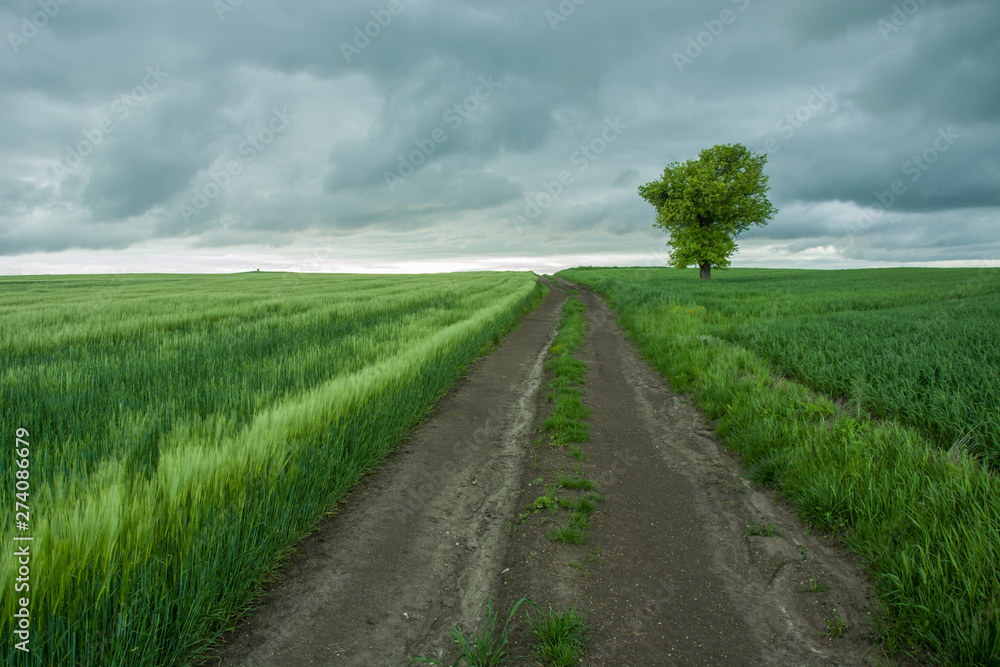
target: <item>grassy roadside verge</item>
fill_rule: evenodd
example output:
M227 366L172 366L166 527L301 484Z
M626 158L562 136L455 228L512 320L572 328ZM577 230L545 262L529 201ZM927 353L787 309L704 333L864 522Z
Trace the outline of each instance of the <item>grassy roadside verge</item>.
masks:
M779 376L767 361L749 350L713 336L707 309L635 288L627 280L589 275L586 271L567 270L558 275L588 285L604 295L647 360L667 376L675 390L692 393L730 445L752 466L755 480L780 490L798 509L803 518L822 529L840 531L846 543L866 561L888 616L882 634L889 648L919 647L947 665L1000 664L1000 481L968 457L936 448L915 430L890 421L866 421L843 412L828 398Z

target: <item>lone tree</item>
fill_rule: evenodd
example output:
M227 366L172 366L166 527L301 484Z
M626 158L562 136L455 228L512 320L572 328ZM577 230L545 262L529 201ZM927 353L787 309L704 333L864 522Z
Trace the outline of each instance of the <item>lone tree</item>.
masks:
M657 209L656 226L669 233L670 265L682 269L692 265L699 266L701 279L711 279L711 267L726 268L730 266L729 258L737 249L736 238L752 225L763 226L778 212L766 197L768 177L762 173L767 159L766 155L756 155L740 143L715 146L701 151L698 159L671 163L664 171L662 178L638 187L639 194Z

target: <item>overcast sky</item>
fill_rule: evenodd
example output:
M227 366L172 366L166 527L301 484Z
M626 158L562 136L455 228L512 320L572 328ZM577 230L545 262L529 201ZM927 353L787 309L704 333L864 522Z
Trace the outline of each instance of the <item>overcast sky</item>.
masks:
M769 226L745 233L733 266L845 267L919 264L996 265L1000 247L1000 3L995 0L684 1L564 0L322 2L245 0L0 0L0 274L145 271L324 271L522 268L546 271L578 264L636 265L664 263L666 235L652 227L654 212L635 189L711 145L738 142L767 155L772 199L780 211Z

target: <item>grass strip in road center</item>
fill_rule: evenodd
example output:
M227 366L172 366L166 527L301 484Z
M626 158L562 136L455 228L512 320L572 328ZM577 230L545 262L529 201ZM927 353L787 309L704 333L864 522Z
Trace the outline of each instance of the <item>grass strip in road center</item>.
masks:
M574 356L585 340L587 325L585 315L586 307L576 296L578 292L572 289L567 291L569 298L563 307L558 333L551 347L547 367L553 373L548 398L552 404L552 410L543 427L553 446L572 445L570 456L583 461L586 457L575 445L590 440L589 419L592 410L583 404L586 364ZM554 512L557 506L570 511L572 516L560 527L549 534L552 539L566 543L581 544L585 542L585 531L589 526L589 515L603 498L597 493L582 495L574 500L554 497L555 488L580 491L595 491L597 486L588 479L560 476L556 483L541 497L535 501L534 509L550 508Z
M552 411L544 423L544 431L550 435L553 444L562 445L586 442L589 438L589 423L590 409L582 403L585 380L586 363L576 358L574 354L584 341L587 326L584 314L586 306L575 297L576 290L568 290L569 298L563 306L559 332L553 342L546 366L553 374L548 398L552 404Z

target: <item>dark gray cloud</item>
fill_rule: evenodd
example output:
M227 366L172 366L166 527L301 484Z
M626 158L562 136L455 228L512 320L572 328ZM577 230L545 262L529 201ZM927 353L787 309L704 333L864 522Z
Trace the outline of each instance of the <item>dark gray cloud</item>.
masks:
M40 5L30 0L0 0L0 79L0 274L26 253L105 249L126 256L136 248L251 253L272 249L341 258L378 256L380 261L487 256L598 255L603 252L661 261L664 236L652 228L653 210L634 192L637 185L658 177L667 163L691 158L712 144L740 142L768 154L773 199L781 211L770 226L747 233L740 256L760 265L770 253L784 261L897 262L995 258L995 226L1000 200L1000 5L990 0L845 0L836 3L748 0L683 2L375 0L331 3L291 0L282 3L96 0L66 3L39 27L30 24Z
M860 73L858 86L852 98L864 109L878 116L918 115L929 121L945 118L964 123L990 122L1000 118L1000 45L1000 3L967 3L958 11L948 12L946 21L923 19L920 13L915 13L910 26L905 24L897 30L910 29L914 38L872 59ZM904 39L886 31L888 39Z
M882 19L891 19L893 0L840 0L835 3L786 3L783 9L784 25L796 39L802 42L817 40L825 41L840 37L851 31L865 31ZM927 0L911 0L918 6L925 4Z

